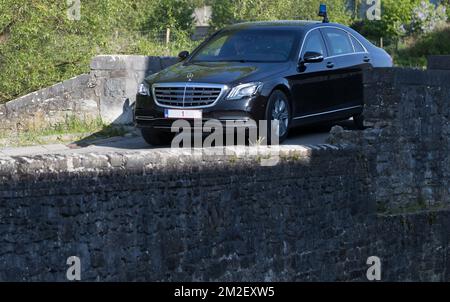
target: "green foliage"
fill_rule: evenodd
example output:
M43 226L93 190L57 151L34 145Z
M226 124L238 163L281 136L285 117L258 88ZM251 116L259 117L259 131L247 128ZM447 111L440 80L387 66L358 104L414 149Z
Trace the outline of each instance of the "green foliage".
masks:
M412 10L420 4L420 0L383 0L382 3L382 13L381 28L384 29L384 33L388 36L399 37L404 36L408 31L407 26L411 23L412 17Z
M445 6L441 5L436 6L430 2L422 0L420 4L413 9L412 14L412 22L410 27L410 31L415 34L424 33L430 33L440 27L444 26L447 20L447 14Z
M320 3L327 3L329 15L333 22L337 22L347 24L351 23L351 14L347 9L347 0L331 0L327 1L319 0L274 0L270 1L252 0L231 0L229 1L215 1L211 4L213 8L212 25L216 29L232 23L246 21L273 20L290 20L294 19L301 20L321 20L317 15Z
M241 21L288 19L321 20L317 15L319 5L322 1L327 4L331 21L350 25L355 19L348 7L348 0L144 0L81 0L81 19L77 21L68 20L67 11L67 0L0 0L0 103L10 100L25 94L88 71L91 57L100 54L176 55L181 49L191 49L198 43L191 41L190 37L193 27L192 13L194 8L207 4L213 6L212 24L214 28ZM430 24L434 22L436 18L429 5L429 14L424 22L419 22L417 7L415 18L413 11L422 0L383 0L382 21L362 22L354 26L374 41L383 36L387 44L396 45L399 39L418 31L427 32ZM430 49L441 47L437 52L441 53L446 51L445 45L426 36L436 42ZM170 43L165 45L164 33L170 27ZM447 8L447 13L450 14L450 0L441 1ZM411 23L421 30L410 29ZM445 36L441 41L447 41Z
M421 0L383 0L382 3L381 20L369 21L365 21L354 26L358 30L363 34L373 39L378 39L382 37L389 41L390 40L396 40L401 37L406 35L408 32L408 25L411 24L413 13L412 15L413 9L419 5Z
M450 27L446 27L431 33L423 35L418 38L412 38L411 40L405 48L398 51L394 58L397 64L402 66L421 67L426 67L426 57L430 55L446 55L450 54Z
M382 37L389 41L396 41L401 38L407 36L431 32L444 24L447 20L446 12L448 13L444 5L436 6L425 0L382 0L382 13L381 20L373 21L355 22L354 27L362 33L372 39L378 39Z
M442 5L446 8L447 18L449 21L450 19L450 0L441 0L440 3Z
M111 0L81 1L81 19L77 21L69 20L67 13L68 7L66 1L42 0L0 0L0 103L10 100L25 94L88 71L90 61L93 56L106 53L167 55L176 53L176 48L191 46L187 41L187 30L192 28L192 0L170 0L174 8L167 11L169 0ZM155 31L166 26L173 28L172 37L178 41L167 47L159 41ZM162 23L157 27L154 22Z
M33 87L50 84L61 78L73 73L74 66L79 62L84 61L84 54L70 50L88 46L87 41L79 40L79 36L86 35L88 31L87 24L91 25L93 32L102 25L101 23L87 15L81 22L82 26L73 26L64 15L66 11L62 3L47 5L50 1L12 1L2 0L1 5L2 16L0 22L2 26L0 30L3 34L3 38L0 44L0 67L2 71L0 75L0 99L10 98L26 90L26 87Z
M193 28L193 19L192 15L194 12L196 5L192 0L154 0L153 7L153 13L150 17L149 22L149 27L154 29L158 29L162 30L167 28L192 32Z

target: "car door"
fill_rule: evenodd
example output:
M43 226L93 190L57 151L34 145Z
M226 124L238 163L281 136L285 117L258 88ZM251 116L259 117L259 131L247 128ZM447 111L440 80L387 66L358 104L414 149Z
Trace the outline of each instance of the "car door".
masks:
M351 110L358 106L361 106L363 101L363 89L362 82L363 70L369 65L370 57L362 45L355 46L353 41L354 37L345 30L335 27L323 27L321 29L330 55L325 61L329 70L330 83L333 94L328 111L345 110Z
M371 55L363 45L356 37L349 33L349 36L353 45L355 52L352 58L353 59L353 63L357 70L357 74L355 77L353 86L352 93L349 98L349 106L356 105L363 105L364 96L363 95L363 74L365 70L372 68L372 59Z
M325 62L319 62L315 63L300 63L295 75L288 78L291 85L293 98L295 103L293 107L293 123L298 124L315 116L315 114L322 111L327 105L331 96L329 78ZM306 34L303 40L299 55L300 61L306 52L316 52L322 54L324 58L328 56L325 42L319 29L313 29Z

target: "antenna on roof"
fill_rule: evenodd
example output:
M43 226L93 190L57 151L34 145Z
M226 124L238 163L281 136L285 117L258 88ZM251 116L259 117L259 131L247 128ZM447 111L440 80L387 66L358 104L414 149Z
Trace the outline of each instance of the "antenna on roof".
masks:
M318 16L323 17L323 21L321 22L325 23L329 23L329 20L327 16L327 6L324 4L320 4L319 12Z

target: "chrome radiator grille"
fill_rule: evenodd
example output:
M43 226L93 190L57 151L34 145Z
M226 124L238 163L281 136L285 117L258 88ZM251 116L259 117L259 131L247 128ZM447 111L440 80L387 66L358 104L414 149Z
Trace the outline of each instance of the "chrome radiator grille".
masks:
M226 87L225 85L188 83L162 83L160 84L153 84L152 89L155 102L162 107L175 108L196 108L209 107L214 105L224 91Z

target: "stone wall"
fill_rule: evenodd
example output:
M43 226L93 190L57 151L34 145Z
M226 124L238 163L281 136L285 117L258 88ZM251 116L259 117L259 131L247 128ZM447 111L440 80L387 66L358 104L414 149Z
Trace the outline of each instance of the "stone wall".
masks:
M448 207L450 203L450 81L449 83L450 71L430 70L424 71L408 69L393 68L391 69L377 69L365 75L365 124L370 128L361 132L347 131L337 128L332 131L333 136L329 142L341 142L354 143L361 148L361 156L365 156L370 164L370 171L372 190L379 210L395 211L409 209L426 209Z
M450 235L450 151L450 97L449 72L436 70L422 71L394 68L375 70L365 75L365 110L367 130L361 131L346 131L338 127L333 128L329 146L280 146L281 162L271 167L261 166L261 160L267 158L272 148L261 147L259 154L245 154L257 147L235 147L226 149L232 154L211 156L205 153L192 153L186 149L170 149L98 154L77 154L17 157L0 157L0 281L26 280L41 281L65 280L68 256L80 256L82 264L82 280L123 281L315 281L366 280L367 261L368 256L378 256L382 262L382 281L450 281L449 239ZM113 72L92 67L106 72L98 72L95 89L108 86ZM115 77L120 78L128 68L120 67ZM123 101L124 94L113 98Z
M262 148L257 155L246 155L243 147L229 150L229 155L215 156L192 154L184 149L146 152L0 158L0 280L64 281L67 268L66 261L69 256L80 256L82 268L82 280L124 281L307 281L366 280L367 260L368 256L379 256L383 264L383 280L448 280L448 212L387 216L378 216L368 193L367 163L353 146L323 146L309 147L285 146L281 148L281 161L273 167L262 167L259 160L268 156L270 150Z
M100 116L106 123L128 124L132 122L132 108L139 83L141 83L145 76L155 73L177 62L177 58L167 57L127 56L122 55L104 55L93 58L90 72L24 96L4 104L0 104L0 131L24 131L31 128L44 128L64 121L69 117L75 116L80 119L94 119Z
M35 129L44 128L49 125L53 125L64 121L69 116L74 116L80 119L92 119L97 118L99 114L97 98L92 87L91 77L87 74L84 74L54 85L48 88L37 91L4 104L0 104L0 131L24 131L28 129Z
M450 70L450 55L439 55L437 56L429 56L427 62L428 60L428 63L427 68L430 70Z

